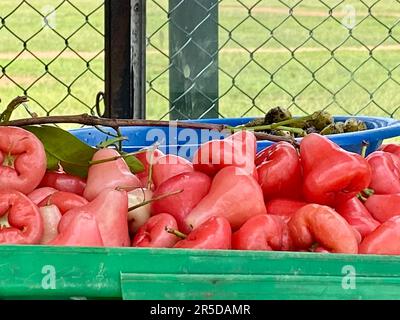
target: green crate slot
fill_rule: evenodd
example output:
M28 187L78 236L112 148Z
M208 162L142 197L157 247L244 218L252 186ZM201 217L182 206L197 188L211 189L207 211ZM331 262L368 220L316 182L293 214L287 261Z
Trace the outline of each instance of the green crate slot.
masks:
M400 295L400 257L394 256L326 254L299 252L214 251L169 249L127 248L98 248L31 246L1 246L0 298L4 299L8 298L85 299L281 299L398 299ZM342 282L349 278L348 267L355 272L355 288L342 288Z

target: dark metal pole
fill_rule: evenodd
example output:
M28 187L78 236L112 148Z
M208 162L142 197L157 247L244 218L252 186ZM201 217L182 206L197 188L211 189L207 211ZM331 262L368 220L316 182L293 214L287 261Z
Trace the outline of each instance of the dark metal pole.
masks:
M145 114L144 109L144 89L145 63L144 59L145 55L145 0L105 0L105 105L106 105L104 117L133 119L134 118L143 118Z
M146 76L145 72L146 68L146 0L131 0L131 5L132 11L131 15L132 19L131 33L131 38L132 42L131 46L132 52L133 78L134 98L133 96L134 110L134 114L133 115L135 119L145 119L146 115L146 106L145 102L146 96Z
M169 70L170 110L170 119L181 119L214 118L218 117L218 6L219 0L199 0L195 1L169 0L170 15L169 26L169 49L171 66Z

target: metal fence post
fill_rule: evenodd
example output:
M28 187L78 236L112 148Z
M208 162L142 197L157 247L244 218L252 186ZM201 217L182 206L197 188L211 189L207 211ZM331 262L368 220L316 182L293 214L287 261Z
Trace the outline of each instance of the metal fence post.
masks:
M170 62L171 66L169 72L170 110L170 119L182 119L186 118L193 119L218 117L218 0L197 0L191 1L169 0L170 19L169 24L169 40Z
M133 117L136 119L144 119L146 116L146 72L145 74L146 66L146 0L131 0L132 19L131 32L131 53L133 69L133 88L134 92L133 99Z
M145 113L144 105L145 87L144 89L145 63L145 30L144 26L145 18L145 0L105 0L105 99L106 109L104 115L108 117L121 118L143 118Z

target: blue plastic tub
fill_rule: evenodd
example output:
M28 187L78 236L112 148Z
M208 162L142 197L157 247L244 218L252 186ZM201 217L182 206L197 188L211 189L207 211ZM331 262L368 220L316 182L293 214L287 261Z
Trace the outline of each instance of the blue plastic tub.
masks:
M129 139L123 143L124 149L128 152L132 152L151 145L157 141L161 142L160 149L164 152L177 154L190 160L200 144L209 140L222 138L224 135L219 132L215 132L208 130L178 128L173 127L127 127L121 128L122 134ZM384 139L400 136L400 121L390 118L372 117L360 116L355 118L362 120L367 124L368 130L352 133L339 134L327 136L333 141L348 151L360 153L363 141L367 141L369 145L367 153L375 151L382 143ZM94 128L85 128L81 129L72 130L73 134L83 141L94 146L107 139L107 135ZM223 124L234 126L246 123L254 118L224 118L222 119L214 119L192 120L192 122ZM270 141L257 141L257 150L259 151L272 144ZM335 121L345 121L350 116L336 116ZM104 129L113 133L115 132L111 129Z

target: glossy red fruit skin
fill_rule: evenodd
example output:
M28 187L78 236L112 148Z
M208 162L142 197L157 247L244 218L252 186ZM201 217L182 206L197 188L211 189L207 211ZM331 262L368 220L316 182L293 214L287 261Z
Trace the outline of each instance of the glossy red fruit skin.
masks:
M148 149L147 151L140 153L139 153L135 155L138 160L142 163L144 167L144 171L137 174L136 175L140 180L142 182L142 186L145 187L147 186L149 171L151 160L153 165L158 161L158 159L165 155L163 152L158 149L153 149L155 150Z
M178 241L173 248L203 249L219 249L224 250L231 249L231 243L232 231L229 223L226 218L222 217L211 217L188 235L186 239Z
M139 229L132 241L132 247L142 247L165 248L172 248L179 239L176 235L167 232L166 227L172 229L177 230L177 223L175 219L172 215L164 213L156 215L152 217L141 227Z
M370 165L372 174L371 182L369 188L373 189L375 194L389 194L400 193L400 157L393 154L381 151L375 151L369 155L366 159Z
M313 204L309 204L297 211L288 223L290 234L294 247L298 249L308 250L316 243L335 253L343 253L356 254L358 251L358 240L354 230L346 221L346 220L330 207Z
M302 170L299 156L296 149L290 144L286 142L279 142L261 151L256 159L260 162L257 166L258 179L264 194L264 199L267 201L276 198L284 198L301 199L302 195Z
M400 157L400 145L398 144L393 143L391 144L385 144L381 145L381 147L377 150L387 152L395 155L399 157Z
M303 194L304 198L307 202L330 206L334 207L336 204L354 197L360 192L368 187L371 181L371 169L366 159L357 154L351 153L346 151L325 137L318 134L312 133L303 138L300 144L300 154L303 171Z
M39 185L39 187L50 187L58 190L59 191L74 193L81 196L83 195L86 185L86 181L81 178L76 176L70 175L64 172L54 171L47 171Z
M237 231L232 236L232 248L238 250L252 250L275 251L285 251L290 250L292 246L288 226L279 216L269 215L259 215L251 218Z
M230 223L233 230L236 230L251 217L261 214L266 214L266 209L261 188L255 179L240 168L231 166L220 170L214 178L209 192L186 217L185 222L188 227L193 227L194 229L213 216L224 216Z
M77 212L71 216L71 220L64 230L60 232L58 236L47 245L62 246L74 246L99 247L103 246L103 242L97 222L95 216L89 213L81 212Z
M194 172L193 166L191 162L181 157L171 154L159 157L157 161L153 166L153 181L156 188L164 182L173 177L182 173L189 172Z
M50 242L56 238L58 234L58 225L62 217L62 215L56 205L50 205L49 206L45 206L40 208L40 212L43 219L44 231L40 241L40 244L46 244Z
M38 205L45 199L49 197L52 194L58 191L58 190L55 189L50 187L43 187L36 189L28 194L28 198L30 198L32 202Z
M56 205L62 214L64 214L68 211L85 205L89 203L85 198L74 193L60 191L56 191L58 192L53 193L43 200L41 202L38 206L41 207L49 205Z
M374 218L378 221L382 223L386 221L395 216L400 215L400 193L396 193L398 194L376 195L374 194L368 197L364 204L367 209Z
M206 174L213 177L222 169L228 166L232 166L239 167L247 173L245 174L254 175L257 180L257 176L254 161L256 153L256 137L251 131L243 130L227 137L222 140L214 140L203 143L195 153L192 160L195 170Z
M394 216L382 224L365 238L360 245L359 250L359 254L370 254L393 255L400 255L400 216Z
M375 220L364 205L359 199L356 197L340 203L336 206L335 210L354 228L360 233L362 238L363 238L376 229L380 224L377 220Z
M62 233L68 226L73 218L80 213L89 214L93 215L97 222L100 233L104 246L109 247L119 247L130 246L130 241L128 229L128 199L126 191L110 189L105 189L92 201L85 205L71 210L64 214L59 225L59 232Z
M270 200L266 204L266 209L268 214L280 216L285 222L288 222L293 215L301 208L308 204L307 203L303 201L299 200L279 198L278 198Z
M11 226L0 229L0 244L38 244L42 237L44 231L43 220L38 207L26 196L22 192L11 190L9 191L0 191L0 218L8 212L7 222Z
M2 126L0 129L0 191L15 190L27 195L37 188L45 173L47 165L47 161L44 147L40 140L32 133L21 128L8 126Z
M153 202L151 207L151 211L153 215L161 213L168 213L175 217L177 221L179 230L185 233L192 231L187 226L184 220L191 211L209 192L211 185L211 178L205 174L200 172L189 172L187 173L183 173L173 177L163 182L155 191L153 197L156 197L176 191L183 190L181 193Z
M119 187L124 188L133 189L141 187L141 182L130 170L124 159L120 158L119 159L91 165L89 169L86 187L84 191L84 196L87 200L92 201L105 189L115 189ZM119 154L115 149L101 149L94 154L92 161L99 161L108 159L119 156Z

